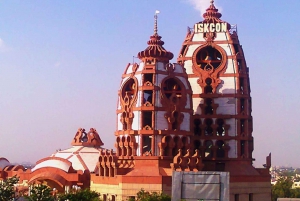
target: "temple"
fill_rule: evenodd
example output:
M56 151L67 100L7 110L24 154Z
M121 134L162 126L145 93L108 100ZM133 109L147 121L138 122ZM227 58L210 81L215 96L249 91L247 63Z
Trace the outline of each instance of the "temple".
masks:
M171 195L172 189L172 176L174 171L187 172L198 172L205 171L229 173L229 193L230 201L271 201L271 189L269 169L271 165L271 155L267 156L265 168L256 168L252 165L254 160L252 153L254 148L252 111L250 91L249 70L246 64L245 56L235 28L225 21L221 20L221 15L212 0L210 6L203 15L203 20L194 24L193 28L189 28L177 58L177 63L170 63L174 55L163 47L162 37L158 33L157 12L154 17L154 31L147 43L145 50L138 52L139 63L131 63L127 65L122 76L118 95L116 115L117 125L115 132L115 150L108 150L103 147L103 143L96 129L92 128L87 133L84 128L79 128L71 142L71 148L64 150L59 150L52 155L38 161L34 168L26 170L23 166L12 166L6 158L0 158L0 178L4 179L16 175L20 177L19 190L30 189L30 184L43 183L55 189L60 193L68 192L75 186L82 188L89 188L100 193L103 200L119 201L134 197L141 190L163 192Z

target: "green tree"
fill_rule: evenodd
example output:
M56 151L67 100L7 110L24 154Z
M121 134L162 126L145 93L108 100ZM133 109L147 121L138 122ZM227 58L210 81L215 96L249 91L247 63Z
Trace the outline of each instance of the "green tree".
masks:
M7 201L12 200L15 196L15 190L14 185L18 183L19 179L17 176L12 176L14 177L8 178L6 179L1 182L0 183L0 201Z
M145 189L141 189L137 194L137 201L171 201L171 197L170 196L163 193L152 192L151 194L150 192L143 190Z
M54 201L54 197L52 195L52 191L48 186L41 184L43 185L40 185L32 186L32 189L30 191L30 196L25 196L25 199L29 201Z
M293 196L293 192L292 188L293 182L291 177L283 177L279 178L276 184L272 186L272 201L276 201L278 197L279 198L291 198Z
M72 201L100 201L100 194L94 191L92 191L89 189L83 189L85 190L74 191L67 194L61 195L58 198L59 201L63 201L67 200Z

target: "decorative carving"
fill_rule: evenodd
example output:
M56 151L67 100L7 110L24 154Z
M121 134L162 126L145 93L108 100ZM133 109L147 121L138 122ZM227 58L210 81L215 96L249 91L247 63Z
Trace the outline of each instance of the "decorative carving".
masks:
M85 131L85 129L81 128L79 128L72 141L71 145L76 146L100 146L104 145L104 144L100 138L98 133L97 133L96 129L92 128L90 130L87 134Z
M116 141L115 146L117 149L117 156L136 156L137 144L134 137L130 135L131 136L121 136L117 137Z
M165 66L167 73L168 71L169 75L174 73L175 67L175 65L170 63L166 64L166 68Z
M122 112L120 119L120 121L123 125L123 130L131 130L132 122L133 122L134 114L132 108L135 103L136 105L137 97L137 81L135 77L128 79L124 84L121 89L120 97Z
M165 118L166 118L168 125L168 129L171 130L180 130L180 126L183 121L184 117L183 113L181 112L184 108L187 100L185 91L184 90L184 86L181 82L181 81L174 77L167 77L162 81L161 100L162 105L166 108Z
M219 46L212 43L208 44L198 47L195 51L192 57L193 65L193 70L194 74L199 75L199 80L198 78L197 82L201 87L203 92L204 91L206 90L204 89L207 85L211 86L212 88L212 93L215 93L218 85L221 83L221 79L219 79L219 74L224 72L226 69L227 56L226 53L223 48L219 47ZM209 85L207 82L207 80L209 80Z
M178 153L173 159L173 163L170 164L171 168L175 171L201 171L204 165L203 166L201 158L199 155L198 150L196 150L194 155L192 156L191 157L190 150L189 148L184 156L182 153L182 150L180 149L179 148Z

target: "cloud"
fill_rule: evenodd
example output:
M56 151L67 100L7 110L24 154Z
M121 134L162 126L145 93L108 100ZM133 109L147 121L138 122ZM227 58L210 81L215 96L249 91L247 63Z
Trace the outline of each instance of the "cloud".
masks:
M0 38L0 53L6 52L10 50L10 48L8 48L4 41Z
M208 0L188 0L186 1L195 7L193 8L199 11L200 11L200 12L202 16L204 12L205 14L206 9L209 7L210 3L210 1ZM214 2L215 7L218 9L220 10L218 11L223 10L218 6L216 4L216 2Z

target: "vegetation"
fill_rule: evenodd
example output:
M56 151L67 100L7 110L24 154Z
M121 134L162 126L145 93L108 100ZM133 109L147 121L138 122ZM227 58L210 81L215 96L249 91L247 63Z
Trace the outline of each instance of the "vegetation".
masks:
M80 190L71 192L67 194L60 195L58 198L59 201L63 201L67 200L74 201L100 201L100 197L99 199L100 194L94 191L92 191L88 189L83 189L85 190Z
M141 189L137 194L137 196L136 200L139 201L171 201L171 197L170 196L163 193L152 192L151 194L150 192L143 190L145 189ZM131 198L133 199L129 199L129 201L133 201L135 199Z
M14 185L18 183L19 179L19 178L15 176L10 178L0 181L0 201L7 201L12 200L15 196L15 189Z
M277 198L300 198L300 189L297 188L293 189L292 190L293 181L291 177L282 177L278 179L276 184L272 186L272 201L277 201Z
M55 200L53 196L52 195L52 190L47 186L42 184L40 185L32 186L32 188L30 192L30 196L25 196L25 199L29 201L53 201Z
M32 186L29 196L25 196L24 198L29 201L67 201L65 200L74 201L100 201L100 194L94 191L88 189L73 191L67 194L62 194L54 197L52 193L52 189L45 185L41 184L41 185ZM0 182L0 201L9 201L15 199L15 184L18 184L19 178L15 176ZM139 201L171 201L171 197L163 193L152 192L151 193L142 189L137 193L136 200ZM290 185L288 182L284 181L283 180L282 185ZM132 201L136 199L131 198L127 201ZM300 190L298 194L300 198ZM288 186L287 189L292 186Z

